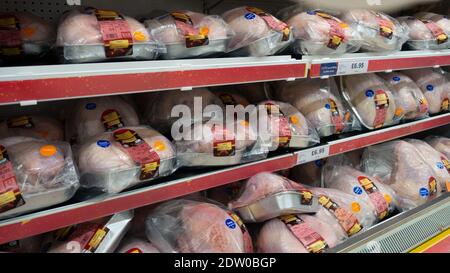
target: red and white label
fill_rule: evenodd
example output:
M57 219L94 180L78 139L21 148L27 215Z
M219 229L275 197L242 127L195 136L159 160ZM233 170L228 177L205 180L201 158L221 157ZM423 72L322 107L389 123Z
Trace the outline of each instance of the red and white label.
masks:
M253 248L253 243L250 235L245 225L242 221L239 216L238 216L234 213L230 211L227 211L227 212L230 216L237 224L241 230L243 234L244 248L245 253L253 253L254 249Z
M126 253L139 254L144 252L140 249L138 248L132 248L125 252Z
M181 32L184 37L185 35L186 43L186 47L189 48L207 45L209 44L208 33L209 35L209 28L205 27L201 29L195 28L192 20L189 15L183 12L172 12L171 15L175 22L177 29Z
M108 109L102 113L101 120L103 124L106 131L111 131L124 127L125 125L122 120L120 114L117 110L113 109Z
M19 186L17 182L12 163L9 160L6 148L0 145L0 213L16 208L25 204L21 194Z
M394 24L390 19L383 15L379 13L374 12L377 21L380 28L379 31L380 31L380 35L388 39L392 39L393 38L393 34Z
M327 244L320 234L318 233L296 215L290 215L286 216L282 216L281 219L295 236L310 253L316 253L323 252L324 249L328 248Z
M160 158L158 154L152 149L150 145L143 140L135 131L128 129L121 129L114 132L114 136L116 141L120 143L125 150L130 156L136 164L141 166L140 180L146 180L151 178L155 176L159 170L160 162Z
M113 57L127 56L133 54L133 39L131 31L127 21L124 18L124 17L113 11L103 10L95 10L95 14L97 18L101 34L104 42L105 50L106 57L110 58Z
M282 41L288 41L289 39L291 30L287 24L279 20L273 16L260 9L253 7L246 7L246 9L250 12L254 13L263 19L270 28L274 30L283 34Z
M448 159L443 156L441 156L441 160L444 166L450 175L450 163Z
M442 101L441 110L442 111L449 111L450 109L450 102L448 98L446 98Z
M343 23L338 19L326 13L322 12L316 12L316 14L326 20L327 22L330 26L330 33L329 31L330 38L329 42L326 46L332 49L337 49L345 39L345 32L343 27Z
M376 210L379 220L383 219L387 216L388 212L389 205L383 195L378 189L375 185L372 180L371 180L367 177L363 176L359 176L357 179L359 183L362 187L369 197Z
M349 237L361 231L362 227L357 219L354 214L345 209L341 207L330 198L322 194L319 198L319 202L323 207L329 211L335 216L338 221L340 225Z
M67 241L69 242L75 242L79 244L79 249L78 247L79 252L89 252L94 253L105 238L107 233L109 232L109 229L99 224L93 223L83 223L83 224L76 226L73 232L69 237Z
M5 56L15 56L19 55L23 53L22 46L23 41L22 40L20 23L18 19L14 16L5 14L6 15L0 15L0 55Z
M335 128L337 134L342 133L345 127L342 117L340 115L339 110L335 101L331 99L329 99L330 110L331 114L331 120Z
M374 128L378 128L383 127L384 123L386 119L387 113L389 106L389 98L387 93L383 90L377 90L376 92L375 90L374 101L376 109L376 113L373 125Z
M419 102L419 111L420 113L424 113L428 112L429 107L427 101L424 99L420 99Z
M448 41L448 37L447 35L441 27L434 22L430 20L424 19L418 19L421 20L423 22L433 35L435 37L438 44L442 44Z
M218 125L214 125L211 129L214 137L213 148L215 157L221 157L234 156L236 151L235 138L234 134L222 126Z

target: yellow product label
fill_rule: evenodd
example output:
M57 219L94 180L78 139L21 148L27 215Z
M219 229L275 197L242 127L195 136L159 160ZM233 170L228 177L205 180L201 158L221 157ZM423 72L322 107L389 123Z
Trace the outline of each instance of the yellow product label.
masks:
M13 191L9 191L0 195L0 207L13 202L17 199L16 198L15 193Z
M146 173L155 171L158 167L158 162L151 162L146 164L142 167L143 171L144 172Z
M308 250L313 253L317 253L322 251L327 246L325 242L326 241L320 240L308 246Z
M104 10L97 10L97 13L100 17L105 18L115 18L119 16L119 14L118 13L114 11Z
M444 111L448 111L449 109L449 99L447 98L443 100L441 110Z
M345 29L349 28L349 25L346 23L342 22L341 24L340 22L340 26Z
M129 40L123 39L125 40L116 40L110 41L110 43L109 47L112 49L117 49L128 48L130 45Z
M331 39L331 41L332 43L337 45L341 44L342 40L342 38L338 36L333 36Z
M15 25L16 23L16 19L13 17L8 17L4 18L0 18L0 26L8 26Z
M289 142L289 137L279 137L278 140L279 143L285 143Z
M351 205L351 209L352 211L357 213L360 212L361 208L360 204L357 202L353 202Z
M359 232L359 230L360 232L362 228L360 224L358 223L357 223L346 233L350 236L351 236Z
M95 249L97 248L102 241L106 235L108 233L103 229L98 229L94 235L93 237L88 244L87 248L88 250Z
M233 146L232 148L232 142L225 142L217 144L217 150L220 151L227 151L232 150Z

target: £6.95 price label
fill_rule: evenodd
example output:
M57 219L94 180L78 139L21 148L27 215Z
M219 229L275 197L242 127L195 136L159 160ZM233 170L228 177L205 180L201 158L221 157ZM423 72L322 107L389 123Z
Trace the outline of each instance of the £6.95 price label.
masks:
M329 145L324 145L326 146L321 146L308 149L301 151L300 150L297 154L298 158L297 159L297 164L303 164L309 162L310 162L328 157L329 153Z
M363 60L361 61L340 61L338 65L338 68L337 75L344 75L353 74L366 73L368 70L369 61L367 60Z

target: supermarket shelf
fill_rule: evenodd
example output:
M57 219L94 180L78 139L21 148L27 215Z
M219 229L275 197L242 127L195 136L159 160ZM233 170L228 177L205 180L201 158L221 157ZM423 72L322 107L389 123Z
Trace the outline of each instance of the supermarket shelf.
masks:
M393 253L410 252L418 249L417 247L441 234L445 234L450 227L450 193L444 193L442 196L426 204L406 212L397 215L373 227L362 234L354 236L347 241L333 249L329 252L372 253ZM440 248L436 247L432 250L431 247L422 251L438 251ZM443 244L447 244L442 239Z
M276 80L292 80L306 77L308 67L307 62L294 59L289 56L272 56L257 58L252 57L242 58L200 59L188 60L119 62L84 64L11 67L0 68L0 104L7 104L20 103L24 105L34 104L40 101L58 100L71 98L133 93L174 89L189 90L195 87L223 85Z
M296 165L333 155L357 149L423 131L450 124L450 113L443 115L392 127L377 131L362 134L293 153L289 153L257 162L223 169L189 177L174 180L164 183L119 194L115 196L106 198L98 198L91 200L31 214L7 220L0 221L0 244L11 241L31 236L74 224L92 220L122 211L152 204L241 180L263 171L271 172L291 168Z
M310 62L310 69L309 76L313 78L365 73L372 72L376 72L411 69L415 68L434 67L445 66L450 65L450 50L442 50L438 51L405 51L392 53L388 54L384 53L364 53L346 54L335 58L328 56L305 56L303 59Z

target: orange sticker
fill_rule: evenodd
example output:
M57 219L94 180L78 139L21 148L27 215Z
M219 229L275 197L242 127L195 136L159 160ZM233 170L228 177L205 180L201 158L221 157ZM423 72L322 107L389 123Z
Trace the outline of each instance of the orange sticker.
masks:
M166 147L163 141L159 140L158 140L154 142L153 145L154 149L157 151L163 151L167 148Z
M40 153L41 155L46 157L50 157L56 154L57 150L57 148L55 146L51 145L45 145L40 148Z
M447 181L446 184L447 192L450 192L450 181Z
M36 32L35 28L29 27L21 29L21 32L23 36L27 38L31 38L34 34Z
M361 208L360 204L357 202L353 202L351 205L351 207L352 211L357 213L360 212Z
M384 194L384 197L386 201L390 204L392 201L392 197L388 194Z
M145 34L139 31L138 31L136 32L135 32L133 36L134 38L134 40L141 42L145 41L146 40L146 36L144 35Z
M299 119L294 115L293 114L290 118L291 122L295 125L298 125L299 121Z

